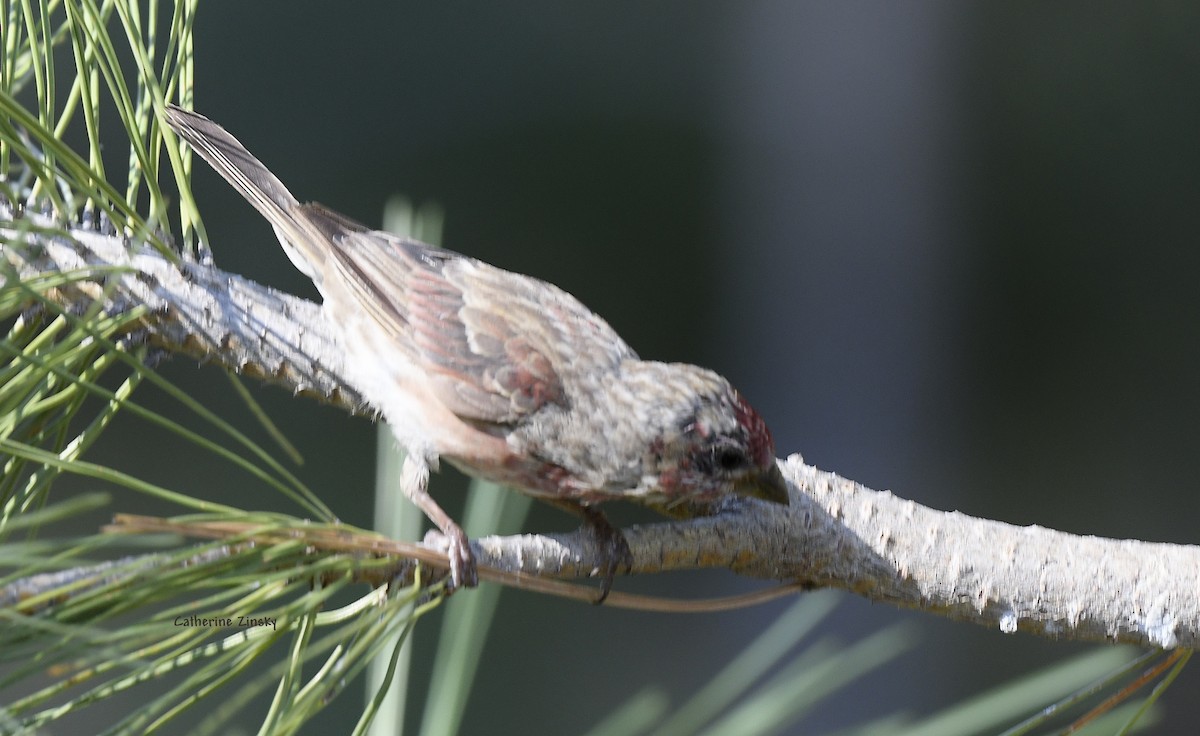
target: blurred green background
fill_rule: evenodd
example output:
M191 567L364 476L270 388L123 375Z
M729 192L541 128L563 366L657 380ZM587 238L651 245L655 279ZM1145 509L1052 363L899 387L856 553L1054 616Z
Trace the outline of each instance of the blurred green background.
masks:
M1200 4L728 3L679 1L651 3L206 3L196 24L197 109L229 128L297 193L378 226L386 198L397 192L446 208L445 246L556 283L604 316L643 357L701 363L726 374L772 426L780 452L933 507L1090 534L1195 544L1200 470L1200 248ZM504 597L464 724L464 733L580 733L649 683L681 698L699 686L787 605L787 601L735 613L686 617L629 613L510 591ZM825 732L900 709L924 714L1077 651L1082 647L959 624L847 597L827 632L852 641L900 618L918 622L921 648L826 703L793 733ZM300 472L343 519L369 525L375 442L370 422L257 386L254 392L308 460ZM264 222L212 173L198 167L195 184L218 265L290 292L316 296L311 284L290 266ZM196 466L176 442L128 421L91 456L185 491L251 506L243 477L224 467ZM682 596L711 596L761 586L718 571L616 582L623 589ZM162 370L230 417L246 414L218 372L177 358ZM1167 695L1167 718L1153 733L1195 733L1194 670ZM310 733L343 732L358 714L362 698L348 693L311 725ZM539 530L571 529L573 518L540 508L527 527ZM459 507L458 478L446 472L434 488L449 510ZM417 673L434 630L427 619L417 628ZM617 508L617 521L645 518L635 510Z

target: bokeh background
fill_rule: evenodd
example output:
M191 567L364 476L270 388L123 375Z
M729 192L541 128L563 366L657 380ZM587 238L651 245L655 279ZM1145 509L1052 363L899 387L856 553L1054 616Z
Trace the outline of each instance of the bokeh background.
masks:
M649 3L205 3L196 28L197 109L231 129L297 193L377 226L385 199L398 192L445 208L445 246L561 285L601 314L645 357L701 363L726 374L767 417L782 455L798 452L820 467L933 507L1090 534L1195 544L1200 470L1200 248L1200 4L653 2ZM631 613L506 592L463 727L466 733L580 733L650 683L682 699L733 656L788 603L719 615L682 617ZM922 641L917 650L823 705L792 733L826 732L900 709L923 714L1082 650L1082 646L986 630L847 597L822 632L852 642L896 620L914 620ZM307 458L301 474L347 521L369 525L375 442L372 424L269 387L254 392ZM267 225L213 174L199 169L195 184L219 266L291 292L316 296L310 284L288 264ZM199 495L276 502L233 471L180 454L186 448L130 422L92 457ZM622 588L668 595L716 596L761 585L718 571L617 582ZM177 359L162 370L229 417L246 416L220 372ZM1177 682L1155 734L1195 733L1197 674ZM349 693L312 724L311 733L343 732L362 704ZM528 528L566 530L575 522L554 510L538 510ZM435 619L417 628L418 673L435 629ZM454 510L460 496L452 474L437 494Z

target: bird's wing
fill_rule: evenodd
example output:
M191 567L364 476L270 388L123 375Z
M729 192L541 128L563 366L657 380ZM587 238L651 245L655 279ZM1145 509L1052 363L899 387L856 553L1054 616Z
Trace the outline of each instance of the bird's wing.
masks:
M561 289L528 276L509 272L453 252L368 229L318 205L302 205L303 216L329 237L334 253L328 262L348 294L428 376L440 401L458 416L473 421L509 425L551 403L568 408L572 399L565 389L561 374L564 369L595 376L615 371L623 360L637 357L609 325Z

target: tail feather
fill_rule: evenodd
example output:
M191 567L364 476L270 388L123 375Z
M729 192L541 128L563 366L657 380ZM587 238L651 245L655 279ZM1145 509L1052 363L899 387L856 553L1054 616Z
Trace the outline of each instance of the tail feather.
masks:
M321 267L325 259L324 250L303 219L298 217L299 203L282 182L273 174L234 137L218 124L200 114L169 104L166 109L166 121L180 137L270 222L293 263L303 272L319 283Z

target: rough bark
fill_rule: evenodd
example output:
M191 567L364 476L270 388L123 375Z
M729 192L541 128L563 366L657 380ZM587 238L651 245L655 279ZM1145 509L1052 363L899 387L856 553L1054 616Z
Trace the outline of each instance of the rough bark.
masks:
M1035 526L1023 527L931 509L808 466L795 454L781 464L793 492L790 508L750 501L728 506L715 516L637 526L625 530L638 573L720 566L759 578L850 590L868 598L994 627L1070 639L1127 642L1154 646L1195 648L1200 627L1200 547L1072 535ZM104 297L113 312L144 304L151 311L143 323L144 337L156 347L228 366L242 373L356 412L367 410L359 396L338 378L342 359L330 328L314 303L264 287L206 264L174 261L149 248L82 228L58 239L28 225L47 226L47 220L24 214L24 225L0 202L0 250L21 277L100 266L127 265L131 272L110 278L109 290L85 284L56 291L54 298L76 307ZM601 561L601 553L588 533L479 538L474 544L480 563L525 575L576 577L590 575Z

